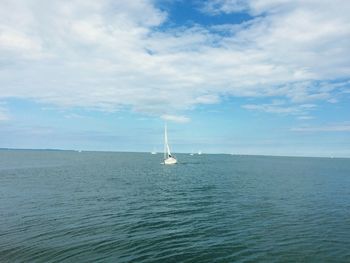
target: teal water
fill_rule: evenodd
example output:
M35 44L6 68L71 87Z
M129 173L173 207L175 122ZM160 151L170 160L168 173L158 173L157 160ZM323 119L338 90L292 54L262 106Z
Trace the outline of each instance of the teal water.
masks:
M159 154L86 152L50 151L12 151L0 151L0 262L350 262L350 159L272 157L217 155L178 155L180 164L173 166L159 165L163 157Z

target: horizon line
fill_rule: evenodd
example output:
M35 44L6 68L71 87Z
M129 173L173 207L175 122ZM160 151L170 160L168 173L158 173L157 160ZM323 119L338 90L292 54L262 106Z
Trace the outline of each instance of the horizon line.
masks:
M36 151L60 151L81 152L93 152L126 153L151 153L151 151L129 151L107 150L84 150L70 149L48 148L18 148L0 147L0 151L3 150L12 150L17 151L15 150L31 151L29 150ZM303 158L323 158L336 159L334 158L341 159L349 159L350 157L348 156L314 156L292 155L284 155L262 154L247 154L241 153L243 154L237 153L219 153L201 152L201 155L222 155L243 156L250 156L271 157L282 157ZM174 152L174 154L188 154L199 155L198 153L186 152ZM157 154L163 152L156 152Z

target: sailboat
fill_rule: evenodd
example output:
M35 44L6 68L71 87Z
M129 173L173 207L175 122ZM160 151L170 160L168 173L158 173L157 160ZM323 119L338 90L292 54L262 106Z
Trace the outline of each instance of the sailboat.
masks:
M164 145L164 163L165 165L169 165L176 164L177 163L177 159L171 154L170 149L168 142L167 131L167 127L165 124L165 131L164 140L165 138Z

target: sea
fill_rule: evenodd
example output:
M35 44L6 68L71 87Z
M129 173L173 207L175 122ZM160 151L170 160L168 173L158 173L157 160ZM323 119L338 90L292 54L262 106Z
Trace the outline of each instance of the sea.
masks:
M172 166L162 165L162 154L136 153L19 150L0 150L0 262L181 262L350 262L350 159L223 155L205 154L199 155L177 154L179 164Z

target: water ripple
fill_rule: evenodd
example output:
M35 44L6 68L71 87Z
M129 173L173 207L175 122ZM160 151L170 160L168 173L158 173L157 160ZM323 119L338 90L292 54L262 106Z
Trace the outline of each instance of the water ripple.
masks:
M177 157L185 162L173 167L161 166L155 156L143 154L113 153L41 153L28 151L3 157L8 162L0 170L0 262L9 262L253 262L350 262L350 162L346 159L286 158L213 155L190 157L182 154ZM19 168L11 164L23 163ZM9 158L18 158L14 162Z

